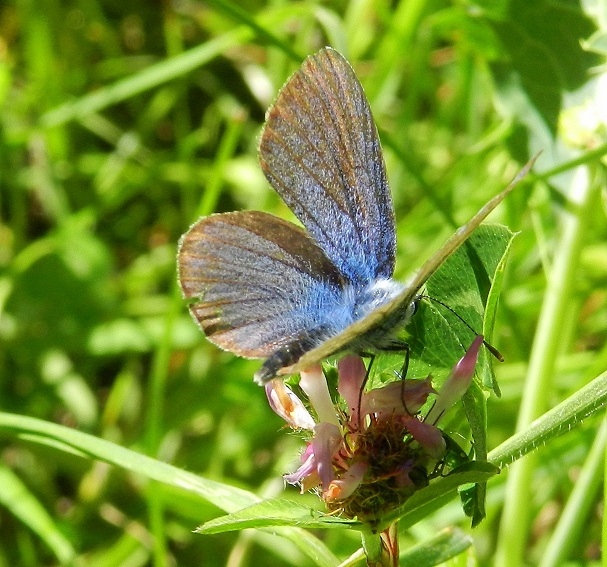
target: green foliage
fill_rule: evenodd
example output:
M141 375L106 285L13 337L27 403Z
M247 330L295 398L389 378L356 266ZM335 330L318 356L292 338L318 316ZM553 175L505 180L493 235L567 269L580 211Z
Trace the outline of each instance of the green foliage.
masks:
M587 82L589 68L600 63L600 58L582 47L579 38L587 38L596 30L593 21L572 3L559 4L542 0L530 3L523 0L514 0L503 5L503 13L497 14L491 6L487 11L486 22L495 34L503 50L491 63L492 74L495 80L498 94L504 98L513 115L524 124L531 126L532 122L528 117L537 114L552 135L556 134L565 91L577 90Z
M471 530L455 498L459 479L447 477L430 486L425 505L398 511L404 525L420 527L413 533L401 533L402 560L422 556L428 566L455 556L473 558L481 565L555 564L598 561L601 461L593 444L599 424L591 415L604 402L607 359L607 231L601 194L606 149L604 107L605 28L577 2L339 2L206 2L164 3L79 0L73 3L9 0L0 6L0 387L2 444L0 565L222 565L226 564L333 565L361 557L356 529L326 530L320 537L297 527L208 535L192 533L196 527L261 501L283 502L281 473L293 469L302 444L286 432L251 377L260 363L238 359L207 344L188 314L176 290L175 257L178 238L201 213L259 208L286 217L290 214L268 187L257 165L256 146L265 111L279 88L306 55L329 43L349 58L366 89L382 138L398 223L398 276L404 279L466 219L510 181L522 162L543 149L533 173L496 212L493 219L517 232L505 265L495 255L500 301L485 287L490 316L484 323L464 296L447 304L492 339L507 361L494 364L502 398L489 397L486 412L470 413L486 394L479 388L466 404L477 455L487 449L489 462L501 467L537 449L497 477L486 471L461 472L466 483L488 480L487 519L474 529L475 552L466 536L422 541L448 524ZM449 322L425 329L442 345L443 337L465 349L472 337L437 306L424 300L423 309ZM289 488L284 497L306 511L319 508L316 501ZM463 412L454 412L448 424L455 441L468 432ZM556 527L535 520L562 506L565 512ZM486 389L494 387L486 359L478 374Z
M504 226L484 224L480 226L466 243L445 261L441 267L427 282L419 308L407 330L410 334L410 343L413 361L418 359L426 364L424 375L431 369L441 368L447 372L466 351L476 334L484 332L484 320L494 318L496 304L491 304L492 312L485 310L494 279L503 266L505 256L511 244L513 234ZM484 366L477 369L481 375L491 370L488 360ZM489 342L493 339L489 333L486 338Z

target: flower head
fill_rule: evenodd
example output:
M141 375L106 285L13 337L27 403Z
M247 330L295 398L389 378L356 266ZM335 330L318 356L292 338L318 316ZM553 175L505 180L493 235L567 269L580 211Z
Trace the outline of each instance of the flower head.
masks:
M349 355L338 362L338 402L332 401L324 374L319 365L301 374L300 385L317 417L316 422L299 398L279 379L266 384L266 392L272 408L293 428L312 431L312 435L301 457L301 465L296 471L285 476L287 482L300 485L302 492L313 488L319 491L328 508L365 521L375 522L387 511L402 504L413 492L426 485L445 453L446 446L442 431L435 426L446 410L460 398L470 384L483 338L479 336L455 367L439 392L433 389L430 376L422 380L404 379L364 392L367 371L361 358ZM430 395L436 395L435 403L425 417L421 412Z

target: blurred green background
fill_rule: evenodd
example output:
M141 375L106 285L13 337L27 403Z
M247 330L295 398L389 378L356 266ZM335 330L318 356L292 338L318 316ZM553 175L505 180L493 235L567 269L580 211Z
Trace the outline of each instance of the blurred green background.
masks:
M252 377L260 362L240 360L208 343L191 320L177 290L175 262L177 240L201 213L257 208L290 217L257 168L256 148L264 113L285 80L307 55L328 44L341 51L353 64L367 92L382 139L398 224L398 275L403 278L490 197L499 191L533 152L544 150L535 170L540 174L565 165L563 174L529 183L513 194L493 218L520 232L512 252L493 341L508 360L497 369L504 397L490 402L489 441L493 447L513 433L540 309L550 287L550 269L558 260L567 195L576 181L566 163L577 156L598 178L605 135L597 94L603 86L605 3L497 1L226 2L222 1L9 0L0 5L0 393L2 410L68 425L211 478L267 496L282 492L281 474L292 469L301 443L284 432ZM312 563L286 541L261 533L200 536L191 531L220 512L218 508L112 467L4 433L1 443L0 565L260 565L307 565ZM598 198L588 214L568 289L570 293L551 385L543 402L550 408L607 367L607 234L604 208ZM536 564L597 430L595 418L540 452L526 553L530 564ZM478 565L491 565L495 548L505 474L490 484L488 519L474 533ZM600 527L598 502L590 501L590 517L572 549L578 565L599 557ZM469 529L456 505L406 535L404 547L455 521ZM343 559L360 546L355 534L330 531L321 537ZM49 527L33 528L26 504L31 498L49 513Z

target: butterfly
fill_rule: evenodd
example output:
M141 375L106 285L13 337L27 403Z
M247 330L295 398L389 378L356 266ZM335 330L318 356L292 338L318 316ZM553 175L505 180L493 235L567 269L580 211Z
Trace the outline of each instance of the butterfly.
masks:
M396 244L394 212L378 134L364 91L350 64L336 51L328 47L307 58L280 91L274 105L268 110L259 148L259 163L268 181L306 229L265 212L243 211L215 214L199 219L180 240L178 256L179 283L191 313L209 340L221 348L244 357L266 359L254 378L260 385L277 376L297 373L332 355L346 350L361 353L372 353L400 347L394 334L408 323L424 283L467 238L530 169L534 160L529 162L505 190L492 199L464 225L404 284L393 279Z

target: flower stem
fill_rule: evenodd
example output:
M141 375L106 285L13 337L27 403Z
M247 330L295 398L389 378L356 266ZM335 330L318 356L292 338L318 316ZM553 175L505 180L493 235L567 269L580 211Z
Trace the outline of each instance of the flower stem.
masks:
M362 531L362 543L366 554L368 567L398 567L399 550L398 533L398 523L394 522L379 534L368 531Z
M554 373L554 364L563 348L562 333L567 317L571 317L572 290L575 280L585 234L591 224L589 220L598 197L599 184L592 179L587 168L581 168L577 171L569 196L570 207L563 216L563 235L557 246L554 265L548 278L548 286L533 344L527 378L516 430L525 429L529 424L546 410L546 402L549 398L551 380ZM496 567L516 567L522 565L530 519L530 503L532 499L533 476L536 465L536 457L529 457L510 467L495 561Z

